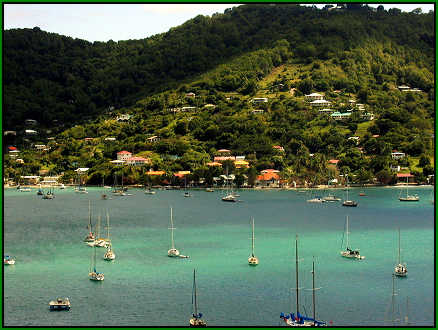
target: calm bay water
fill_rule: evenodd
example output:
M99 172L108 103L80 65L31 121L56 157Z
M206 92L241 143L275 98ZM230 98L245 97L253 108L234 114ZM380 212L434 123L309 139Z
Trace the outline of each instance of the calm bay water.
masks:
M196 268L200 310L209 326L276 326L280 324L279 313L295 310L295 234L299 235L300 273L300 310L312 311L311 279L312 256L316 262L317 305L317 318L338 326L364 326L391 325L392 272L397 260L398 243L397 228L401 228L402 258L408 265L408 278L396 278L395 317L403 320L407 314L411 325L432 326L434 322L434 218L433 189L429 187L411 187L409 193L419 193L420 203L404 203L397 201L401 188L366 188L367 197L358 197L359 189L350 189L350 197L359 202L358 208L343 208L339 202L319 204L306 203L311 194L294 191L240 191L242 203L224 203L219 200L223 192L193 191L193 198L183 198L183 191L158 191L156 195L145 195L142 190L130 189L133 196L115 197L110 200L100 200L100 189L90 188L88 194L75 194L71 188L57 191L55 200L42 200L34 190L30 193L7 189L4 193L4 252L17 258L17 265L4 267L4 325L10 326L187 326L192 310L191 301L193 268ZM98 249L97 270L105 273L105 280L99 284L88 279L92 249L82 242L87 230L89 200L91 200L93 223L108 210L116 260L110 263L103 260L104 249ZM340 253L346 215L349 215L351 246L359 249L366 259L362 261L345 260ZM175 244L182 254L190 255L191 259L174 259L166 256L170 245L170 205L174 211ZM69 312L49 312L48 302L58 296L71 298L72 307ZM250 253L251 217L255 219L255 252L261 263L256 267L248 267L247 260ZM338 196L343 197L344 191L336 190Z

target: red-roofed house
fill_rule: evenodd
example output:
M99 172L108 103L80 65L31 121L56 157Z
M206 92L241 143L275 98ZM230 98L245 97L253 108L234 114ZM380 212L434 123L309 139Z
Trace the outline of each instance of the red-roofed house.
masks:
M224 149L220 149L216 151L219 153L223 153L221 154L226 153L230 153L231 151L232 150Z
M281 152L284 152L284 148L282 146L276 145L272 147L274 149Z
M132 153L131 153L127 151L121 151L117 153L117 160L121 160L126 161L130 158L132 157Z
M280 179L279 172L278 170L271 169L261 170L261 175L257 176L257 184L262 186L269 187L279 187L280 183Z
M190 174L192 172L188 171L179 171L176 173L174 173L174 176L179 178L183 178L185 176Z
M340 160L335 159L331 159L327 162L330 164L332 164L337 165L339 161Z
M137 157L131 157L126 160L126 164L130 165L139 166L151 163L149 158Z
M415 177L410 173L397 173L397 181L400 183L402 183L407 184L405 183L410 182L412 183L411 179Z

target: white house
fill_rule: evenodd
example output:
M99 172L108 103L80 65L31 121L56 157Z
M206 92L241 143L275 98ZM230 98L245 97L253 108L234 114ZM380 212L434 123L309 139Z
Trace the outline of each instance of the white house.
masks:
M30 129L26 130L25 131L25 135L37 135L38 133L38 132L34 130L28 130Z
M37 121L33 119L26 119L25 121L25 125L30 125L34 126L32 125L37 125Z
M185 112L189 112L196 111L197 108L192 106L187 106L180 108L180 111Z
M118 121L129 121L131 117L131 115L127 114L123 114L119 115L116 119Z
M106 141L116 141L116 138L114 137L107 137L103 140Z
M331 102L321 99L317 99L319 100L315 100L309 103L312 107L317 108L325 108L323 107L329 108L331 106Z
M305 95L306 100L310 102L312 101L319 100L323 100L324 98L325 97L321 94L317 93L313 93Z
M260 109L258 109L250 111L254 114L259 114L262 113L260 114L264 113L264 110Z
M132 157L132 153L131 153L127 151L121 151L117 153L117 160L127 161L127 159Z
M337 112L333 112L335 113L331 114L331 118L338 121L346 120L346 119L350 118L351 114L351 112L343 113Z
M268 98L264 97L260 98L253 98L251 101L254 103L266 103L268 102Z
M395 149L391 154L392 159L396 159L396 160L404 158L406 156L405 153L396 151Z
M146 141L152 143L157 142L161 139L157 136L153 136L146 139Z
M33 146L37 149L35 150L41 151L46 149L47 148L46 145L41 145L43 144L39 145L41 144L37 144Z

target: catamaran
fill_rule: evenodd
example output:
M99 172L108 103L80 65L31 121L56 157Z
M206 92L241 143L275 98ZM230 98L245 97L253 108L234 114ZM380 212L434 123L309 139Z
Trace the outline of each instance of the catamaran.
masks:
M257 266L259 262L258 258L254 255L254 239L255 241L254 232L254 218L252 218L252 242L251 251L251 255L248 259L248 261L249 265L253 266Z
M358 259L360 260L365 259L365 257L360 255L359 249L352 249L350 248L349 237L349 219L347 215L346 220L346 228L345 232L346 238L346 250L341 251L341 256L348 258Z
M315 289L315 281L314 260L313 263L312 273L313 281L313 318L303 315L301 315L299 311L299 290L298 267L298 235L296 235L296 241L295 248L296 246L295 252L296 252L295 256L296 262L296 315L293 313L288 313L286 314L282 312L279 317L284 321L286 326L326 326L326 322L318 321L316 318L316 314L315 291L318 289Z
M201 319L201 318L203 314L198 312L197 299L196 277L196 273L194 268L193 276L193 280L192 299L192 306L193 308L192 317L189 322L190 327L206 327L207 325L205 321Z

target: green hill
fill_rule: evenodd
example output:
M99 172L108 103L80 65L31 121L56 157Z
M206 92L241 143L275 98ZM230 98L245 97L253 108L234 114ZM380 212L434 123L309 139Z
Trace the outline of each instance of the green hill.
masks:
M240 6L209 17L199 16L165 33L141 40L101 43L92 43L44 32L37 28L4 31L4 129L19 130L18 137L13 143L27 151L35 144L51 143L51 151L41 154L29 151L19 171L10 169L10 176L47 169L54 173L68 173L79 166L90 168L89 181L99 183L103 174L110 181L115 170L108 163L121 150L151 157L150 167L172 173L179 170L192 170L195 179L210 177L218 173L206 166L221 148L231 149L233 155L243 155L250 163L250 169L237 171L242 175L253 176L252 169L274 168L280 170L283 177L321 182L342 172L355 173L358 182L370 182L374 176L390 178L389 166L399 164L409 168L409 157L423 157L422 166L414 165L418 177L423 178L434 170L425 160L433 156L434 108L434 14L402 13L394 8L388 11L350 4L337 12L289 4ZM351 114L340 121L313 108L303 95L320 92L336 112ZM22 139L23 122L26 118L37 119L39 135ZM131 182L145 181L143 170L131 168L126 176ZM408 156L402 161L392 161L391 150L404 151ZM327 159L340 159L337 169L327 167ZM114 120L119 114L131 114L128 123ZM405 92L399 89L402 84L419 90ZM152 143L146 139L157 135L161 141ZM253 98L267 98L266 102L254 103ZM56 144L45 140L55 134ZM106 142L105 137L116 137L116 142ZM284 153L274 149L274 145L283 146Z

